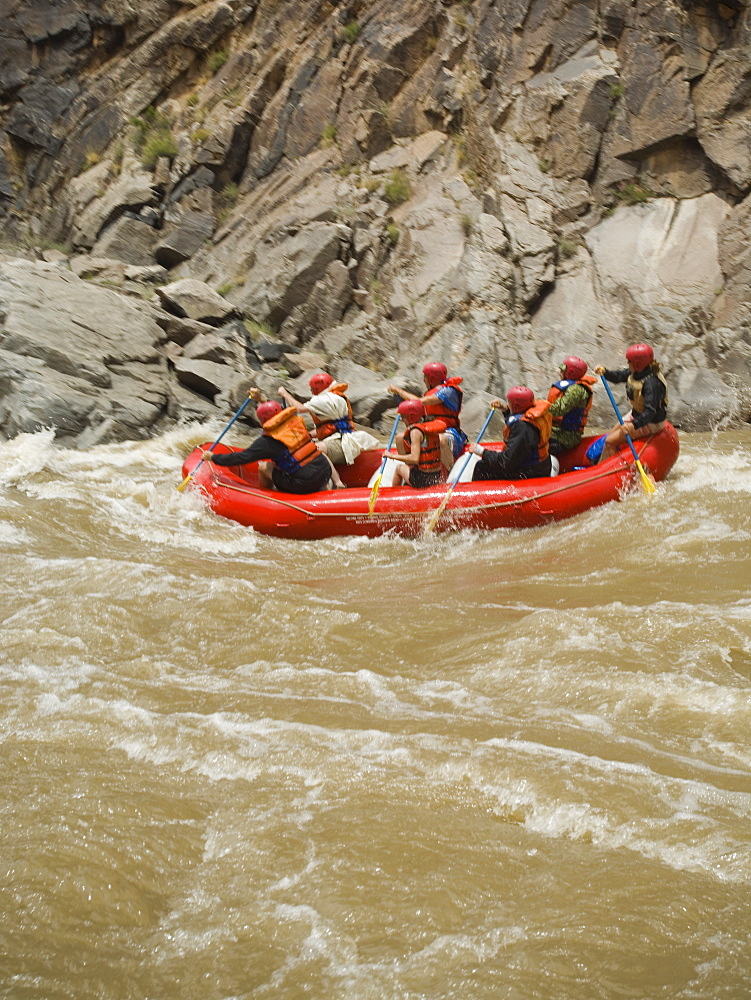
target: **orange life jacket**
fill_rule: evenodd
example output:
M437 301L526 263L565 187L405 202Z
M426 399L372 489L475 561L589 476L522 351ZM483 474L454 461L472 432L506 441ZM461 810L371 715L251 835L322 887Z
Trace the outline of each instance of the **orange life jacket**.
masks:
M536 399L534 405L521 414L511 415L504 429L504 440L508 439L511 426L518 420L523 420L534 425L539 433L539 441L536 449L523 463L523 467L548 458L549 452L548 446L552 427L552 417L549 411L550 403L546 400Z
M453 411L448 407L436 396L435 401L425 398L425 409L428 416L433 420L440 419L444 425L444 430L451 427L459 428L460 424L459 417L459 411ZM425 397L429 397L435 394L440 388L445 387L455 388L460 396L460 410L463 393L459 386L463 379L459 377L449 377L438 385L431 388L426 392Z
M287 450L274 460L275 464L286 473L293 473L308 464L321 454L309 434L302 419L298 414L295 407L290 406L276 414L262 425L263 433L283 444Z
M585 375L577 380L564 379L552 385L548 393L548 402L552 404L563 395L569 387L576 384L584 387L588 393L588 400L585 407L573 409L561 416L553 416L553 425L567 431L574 431L582 433L587 423L593 400L592 386L597 382L596 377Z
M422 435L419 458L417 468L424 472L434 472L442 469L440 449L440 434L445 428L442 420L435 420L426 422L411 424L404 433L403 440L405 450L409 455L412 446L410 435L412 429L416 428L421 431Z
M333 420L327 420L319 418L314 414L310 414L315 425L317 440L323 440L335 433L350 433L354 432L353 414L351 405L345 393L348 387L347 383L337 383L329 386L325 391L332 392L340 396L345 400L347 407L347 416Z

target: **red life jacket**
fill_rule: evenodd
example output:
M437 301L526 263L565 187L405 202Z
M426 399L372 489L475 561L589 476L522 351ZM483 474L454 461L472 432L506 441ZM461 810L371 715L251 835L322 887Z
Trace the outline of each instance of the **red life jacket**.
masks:
M511 425L518 419L523 420L532 424L539 430L539 442L535 453L523 464L527 465L537 461L544 461L549 455L549 442L552 425L552 417L549 411L550 403L546 400L536 399L534 404L522 414L516 414L512 416L504 429L504 440L508 439Z
M592 406L593 398L592 386L598 381L593 376L585 375L577 380L562 380L550 387L547 399L551 404L561 397L569 387L575 384L583 386L588 391L588 401L584 408L576 408L561 416L553 416L553 425L567 431L574 431L582 433L588 421L588 416Z
M412 429L417 428L423 434L420 446L420 453L417 468L424 472L435 472L443 469L440 451L440 433L445 429L442 420L433 421L411 424L404 433L402 440L406 451L409 455L412 447L410 436Z
M354 432L353 413L350 403L345 393L348 387L347 383L336 383L328 387L326 391L335 393L345 400L347 407L347 416L334 420L326 420L319 418L314 414L310 414L315 425L317 440L323 440L335 433L350 433Z
M438 385L430 388L425 395L425 409L428 416L433 420L440 419L444 424L444 430L451 427L459 428L460 424L459 417L459 411L454 411L448 408L437 396L434 401L426 398L433 395L442 387L456 388L460 396L460 410L463 393L459 386L463 379L459 377L449 377Z
M263 433L285 445L287 451L274 460L275 464L286 473L293 473L308 464L320 454L319 450L311 438L302 419L297 413L295 407L290 406L276 414L262 425Z

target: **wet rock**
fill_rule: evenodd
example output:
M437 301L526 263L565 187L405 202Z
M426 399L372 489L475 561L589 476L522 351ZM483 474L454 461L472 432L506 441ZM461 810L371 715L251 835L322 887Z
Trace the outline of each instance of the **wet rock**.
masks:
M717 372L705 369L683 374L679 381L680 391L670 401L670 419L677 426L686 431L700 431L730 426L735 422L748 414L748 400L744 408L744 401L736 388L723 380Z

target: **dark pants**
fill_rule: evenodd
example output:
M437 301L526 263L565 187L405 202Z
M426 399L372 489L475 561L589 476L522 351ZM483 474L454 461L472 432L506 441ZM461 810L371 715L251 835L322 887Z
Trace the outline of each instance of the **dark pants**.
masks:
M486 449L481 459L475 466L473 472L473 481L514 480L549 477L551 472L551 464L550 457L542 461L533 464L522 469L509 469L503 459L504 452L496 452Z
M441 470L426 472L414 466L410 470L409 481L409 485L414 488L426 488L437 484L443 481L443 475Z
M277 490L298 495L307 494L324 490L331 476L331 469L326 459L319 455L314 458L310 463L294 473L286 473L275 465L271 469L272 481Z

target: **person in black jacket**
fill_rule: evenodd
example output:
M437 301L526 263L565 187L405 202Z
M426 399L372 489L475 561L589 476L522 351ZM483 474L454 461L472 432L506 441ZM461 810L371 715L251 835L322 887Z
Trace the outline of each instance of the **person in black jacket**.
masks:
M328 457L318 450L294 407L283 408L277 401L261 401L257 407L256 414L264 432L245 450L225 454L208 451L203 453L202 458L217 465L228 467L258 462L259 482L262 487L300 495L326 490L334 469ZM259 398L258 389L252 389L249 394L255 399Z
M596 373L612 383L626 383L626 393L632 410L625 416L623 426L620 422L607 434L599 461L609 458L626 444L626 435L635 440L651 436L664 428L667 415L668 388L659 363L655 361L652 348L646 344L634 344L626 350L627 369L609 370L600 365L595 368Z
M549 453L549 444L552 422L548 400L535 399L534 393L528 387L518 386L507 391L507 403L494 399L491 405L505 414L506 424L504 431L505 450L501 451L487 449L478 444L471 444L469 451L480 456L480 460L473 469L472 481L512 480L551 476L551 461Z

